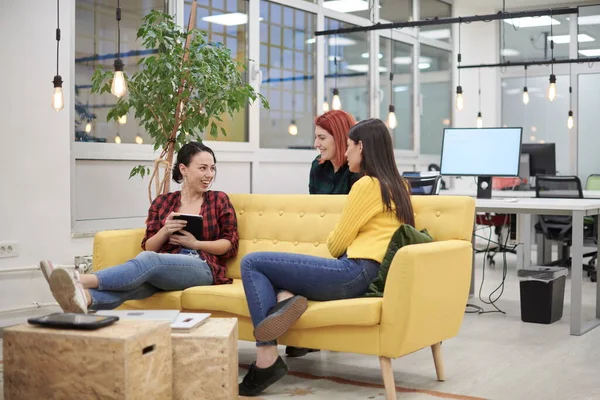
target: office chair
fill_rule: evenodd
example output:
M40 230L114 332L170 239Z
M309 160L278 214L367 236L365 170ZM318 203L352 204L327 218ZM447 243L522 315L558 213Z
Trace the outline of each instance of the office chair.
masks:
M546 265L548 266L556 266L567 267L571 266L570 249L572 242L572 216L541 215L535 227L537 233L542 233L545 238L559 243L559 259ZM583 199L583 194L581 182L577 176L562 176L540 175L536 177L536 198L576 198ZM584 221L584 246L597 246L597 242L598 222L593 218L586 218ZM584 264L583 268L588 274L592 282L596 282L597 278L597 270L595 266L597 257L597 251L583 254L583 257L591 257L589 264Z
M413 176L408 173L407 174L403 174L403 178L409 182L411 187L411 195L435 195L439 194L441 175L433 176Z
M587 178L586 185L586 190L600 190L600 175L598 174L592 174Z
M428 165L428 171L435 171L440 172L440 167L436 164L433 163ZM446 189L446 183L442 178L440 182L441 186L441 189Z

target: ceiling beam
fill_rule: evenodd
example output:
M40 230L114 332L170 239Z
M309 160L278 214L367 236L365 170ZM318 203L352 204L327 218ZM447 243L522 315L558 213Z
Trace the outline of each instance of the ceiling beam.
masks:
M488 68L505 67L513 67L522 66L520 67L539 65L566 64L578 63L582 64L585 63L589 63L600 62L600 57L590 57L586 58L569 59L553 60L540 60L536 61L514 62L509 62L490 64L468 65L461 65L456 68L463 69L483 68L490 67Z
M389 29L441 25L460 23L481 22L490 22L494 20L500 20L516 18L531 17L550 16L572 14L578 14L578 7L568 7L562 8L537 10L514 12L504 12L500 11L495 14L467 16L468 17L453 17L441 18L435 17L431 19L416 21L412 21L389 23L379 23L369 26L362 26L350 28L343 28L330 30L316 31L314 36L322 36L333 35Z

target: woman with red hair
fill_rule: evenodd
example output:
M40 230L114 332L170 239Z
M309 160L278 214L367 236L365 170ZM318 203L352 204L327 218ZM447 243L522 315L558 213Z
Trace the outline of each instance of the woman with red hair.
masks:
M320 153L313 162L310 170L309 189L309 194L348 194L354 182L360 178L358 174L350 172L345 155L347 148L348 133L350 129L356 122L351 115L341 110L333 110L323 114L315 119L316 128L314 146Z

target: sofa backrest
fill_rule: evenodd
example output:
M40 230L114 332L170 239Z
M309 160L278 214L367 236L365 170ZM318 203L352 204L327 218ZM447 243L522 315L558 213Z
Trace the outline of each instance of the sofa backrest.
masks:
M240 279L240 261L246 253L261 251L277 251L307 254L325 257L330 257L326 244L327 237L339 219L347 196L343 195L291 195L231 194L230 198L237 214L240 239L238 255L228 263L227 277ZM474 218L474 199L460 196L413 196L412 201L416 219L416 226L419 230L426 228L436 241L456 239L471 241Z
M240 262L244 255L251 252L264 251L273 251L299 253L325 257L330 257L326 244L327 236L333 229L339 218L347 196L333 195L290 195L280 194L274 195L264 194L233 194L229 196L236 211L240 238L238 256L228 263L227 277L240 278Z

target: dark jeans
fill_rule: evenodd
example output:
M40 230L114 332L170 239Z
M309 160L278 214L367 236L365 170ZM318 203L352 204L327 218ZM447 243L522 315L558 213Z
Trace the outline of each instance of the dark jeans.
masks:
M335 300L358 297L365 293L369 285L376 276L380 265L377 261L366 259L350 259L345 255L337 259L333 259L299 254L275 252L257 252L246 255L241 261L241 272L243 284L252 320L255 327L266 317L268 311L277 303L276 294L278 290L286 290L305 297L311 300L322 301ZM272 345L277 343L273 342L258 342L257 346Z

